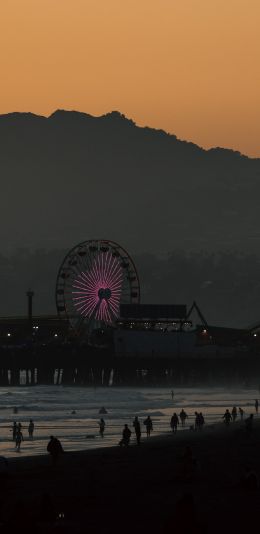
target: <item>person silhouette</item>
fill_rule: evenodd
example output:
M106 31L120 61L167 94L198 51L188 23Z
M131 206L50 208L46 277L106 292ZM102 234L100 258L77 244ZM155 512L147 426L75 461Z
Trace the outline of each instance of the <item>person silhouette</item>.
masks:
M177 428L179 424L179 419L176 413L175 412L171 418L170 425L172 429L173 433L176 433L177 432Z
M231 415L231 414L227 408L226 411L224 415L221 417L223 418L226 425L227 426L229 426L231 421L232 416Z
M29 438L32 439L33 439L34 425L33 421L31 418L29 424L28 428Z
M120 442L119 443L120 446L127 446L128 448L130 441L131 435L131 431L128 426L129 425L125 424L124 427L122 434L122 438Z
M21 429L18 427L16 434L15 443L15 447L18 453L19 452L20 452L21 443L23 439L23 435Z
M152 420L150 416L148 416L143 423L146 427L147 438L148 436L149 438L152 430L153 432L153 424Z
M133 426L135 430L137 445L140 445L141 435L141 430L140 423L137 416L136 416L133 422Z
M99 429L100 429L99 431L102 438L104 437L105 426L105 422L103 418L101 418L99 422Z
M64 453L63 447L62 446L60 440L59 440L53 436L50 436L50 440L47 446L47 450L50 454L52 459L53 465L56 465L58 459L62 453Z

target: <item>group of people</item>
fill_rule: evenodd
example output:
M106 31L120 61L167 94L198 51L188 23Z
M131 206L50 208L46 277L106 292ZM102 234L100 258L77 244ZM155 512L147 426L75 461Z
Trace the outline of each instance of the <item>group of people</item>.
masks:
M119 443L120 446L129 446L130 440L132 433L127 423L126 425L125 423L122 434L122 438ZM136 440L137 445L140 445L141 441L141 425L138 417L137 415L134 419L133 424ZM152 420L150 416L148 416L143 422L146 428L146 433L147 437L149 437L153 428L153 424Z
M236 405L234 406L231 411L227 408L222 418L223 420L224 418L224 422L227 427L229 426L231 422L235 422L237 418L238 412L239 412L241 422L244 418L244 411L240 406L237 411ZM252 430L253 420L254 415L251 413L248 418L245 419L245 423L246 429L249 433ZM256 413L258 413L258 405L259 404L255 405Z
M179 415L179 417L175 411L173 415L172 416L170 422L170 427L175 434L180 423L183 428L185 425L186 419L188 418L188 414L186 413L184 409L182 409ZM202 412L198 413L199 412L195 412L195 423L194 427L192 426L193 429L198 430L202 430L205 420L203 415Z
M12 432L12 438L15 443L15 447L18 453L19 451L20 453L21 443L24 439L22 431L22 424L20 423L15 422L13 423ZM33 439L34 427L34 423L32 419L31 418L28 427L28 429L29 439Z

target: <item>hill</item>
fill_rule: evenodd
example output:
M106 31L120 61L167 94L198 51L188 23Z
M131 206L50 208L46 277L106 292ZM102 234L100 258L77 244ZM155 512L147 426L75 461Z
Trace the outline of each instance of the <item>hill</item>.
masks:
M139 127L120 113L114 112L97 118L83 113L58 110L47 118L27 113L14 113L0 116L0 171L2 179L2 200L0 236L3 252L23 246L36 247L69 247L87 238L104 236L119 241L131 251L167 251L175 248L215 250L221 248L236 248L253 251L258 249L260 234L260 215L258 201L260 190L260 159L251 159L231 150L217 148L206 151L194 144L183 141L160 130Z

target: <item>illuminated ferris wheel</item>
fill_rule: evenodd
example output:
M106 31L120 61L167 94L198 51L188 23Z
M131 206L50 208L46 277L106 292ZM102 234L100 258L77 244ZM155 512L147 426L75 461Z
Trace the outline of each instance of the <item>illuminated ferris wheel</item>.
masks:
M95 239L83 242L71 249L64 259L58 273L56 287L56 300L57 310L60 316L68 319L74 330L80 335L105 326L112 326L119 316L121 303L140 303L140 287L138 275L134 264L127 252L119 245L113 241Z

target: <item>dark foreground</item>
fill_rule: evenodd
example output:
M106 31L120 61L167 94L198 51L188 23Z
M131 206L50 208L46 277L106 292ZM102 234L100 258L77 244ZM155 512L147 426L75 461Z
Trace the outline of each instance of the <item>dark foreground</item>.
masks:
M252 434L248 434L239 422L227 429L222 424L197 432L189 431L161 438L151 438L148 442L144 437L140 447L133 445L128 448L114 448L82 453L65 453L56 467L52 467L49 456L21 458L10 461L9 474L1 483L1 505L0 512L1 534L12 532L43 533L50 532L122 534L145 532L162 534L175 533L234 533L255 532L259 531L260 488L251 488L242 481L247 466L260 476L260 422L255 421ZM192 460L184 454L187 444L191 446Z

